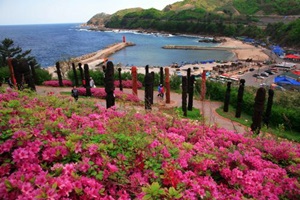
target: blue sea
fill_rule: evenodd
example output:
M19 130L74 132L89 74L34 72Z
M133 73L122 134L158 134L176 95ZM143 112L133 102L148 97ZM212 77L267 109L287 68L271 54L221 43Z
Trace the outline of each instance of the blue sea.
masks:
M16 46L20 46L23 50L27 50L31 49L31 55L35 57L42 67L54 66L57 61L66 60L103 49L108 46L122 41L124 35L127 41L135 43L136 46L128 47L112 55L109 59L116 64L120 63L125 66L143 66L147 65L154 66L167 66L173 63L196 62L207 60L227 60L233 57L232 52L222 51L192 50L187 50L163 49L162 47L166 45L184 45L213 46L216 44L206 43L199 43L197 37L189 36L176 36L172 35L140 33L136 31L92 31L80 26L80 24L49 24L45 25L20 25L0 26L0 41L6 38L12 39Z

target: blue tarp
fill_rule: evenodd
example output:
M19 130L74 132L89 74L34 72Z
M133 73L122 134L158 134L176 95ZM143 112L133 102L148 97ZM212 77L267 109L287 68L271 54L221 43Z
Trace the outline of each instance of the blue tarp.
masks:
M293 79L289 78L285 76L277 76L276 78L275 76L274 82L277 84L287 84L296 86L300 86L300 82L297 81Z
M272 46L271 51L272 49L272 52L279 56L285 55L284 54L284 50L279 46Z
M246 38L242 40L245 42L254 43L255 41L255 39L250 38Z

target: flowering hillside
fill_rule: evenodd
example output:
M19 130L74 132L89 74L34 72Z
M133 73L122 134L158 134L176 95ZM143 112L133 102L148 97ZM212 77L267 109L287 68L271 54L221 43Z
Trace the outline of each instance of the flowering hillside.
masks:
M300 199L300 193L299 177L300 171L300 148L298 144L254 137L250 134L240 135L223 129L206 127L187 120L180 120L157 113L150 113L142 114L133 112L132 108L126 112L115 108L107 110L99 105L94 105L89 101L74 102L72 98L58 98L54 96L39 96L8 90L0 93L0 199L118 199L122 200L133 199L284 199Z

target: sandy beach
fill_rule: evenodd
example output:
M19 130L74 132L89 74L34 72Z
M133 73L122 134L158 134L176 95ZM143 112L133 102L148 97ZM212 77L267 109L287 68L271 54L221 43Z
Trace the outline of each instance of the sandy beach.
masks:
M227 37L223 39L227 40L218 46L231 49L235 56L227 63L229 64L233 61L238 60L242 60L251 59L260 62L262 62L269 59L269 56L264 53L262 47L256 47L254 46L235 39ZM124 42L120 43L114 44L103 49L93 53L76 58L76 63L88 64L90 69L93 70L97 69L97 67L100 67L99 64L103 63L106 58L118 51L134 44L129 42L123 43ZM170 67L170 74L176 74L179 70L183 76L185 74L187 69L189 68L193 69L196 68L196 70L192 70L192 74L198 74L205 70L211 71L213 67L217 65L217 63L208 63L206 64L189 64L181 67L180 69L172 68L169 66L163 66L166 67ZM56 77L55 70L56 70L55 65L51 67L46 68L53 77ZM151 73L152 71L157 73L161 70L157 67L151 67L151 65L149 69ZM123 72L130 72L131 67L121 66ZM138 67L138 73L145 73L144 67Z
M262 47L256 47L250 44L245 43L239 40L238 40L231 38L227 38L226 36L226 42L221 43L220 47L230 47L234 49L232 51L235 55L237 60L241 60L252 59L257 61L262 62L269 59L269 56L264 53Z

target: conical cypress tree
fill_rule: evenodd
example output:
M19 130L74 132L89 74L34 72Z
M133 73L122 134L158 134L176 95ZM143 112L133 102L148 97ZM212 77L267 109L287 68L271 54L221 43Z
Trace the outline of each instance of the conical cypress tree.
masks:
M236 113L235 117L238 118L240 118L242 110L243 97L244 91L245 80L243 79L240 80L240 85L238 91L237 104Z
M88 64L84 64L84 68L85 80L86 80L85 82L86 92L86 96L91 96L91 89L89 79L90 81L89 68Z
M271 113L273 103L274 91L275 90L269 89L268 92L268 97L267 106L263 121L264 121L264 122L267 126L268 128L269 126L269 124Z
M56 67L57 71L56 71L58 76L59 84L60 87L63 87L62 77L60 67L60 63L58 62L56 62Z
M106 105L107 109L115 105L114 89L114 66L112 62L110 61L107 62L107 67L105 69L105 75L104 79L105 83L106 101Z
M224 112L228 112L229 108L230 98L231 86L231 82L227 82L227 87L225 95L224 107L223 110Z
M256 94L254 106L254 109L252 118L251 131L252 131L256 134L259 134L261 128L261 124L264 110L264 106L266 94L266 90L263 88L259 88Z

